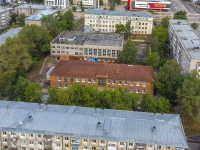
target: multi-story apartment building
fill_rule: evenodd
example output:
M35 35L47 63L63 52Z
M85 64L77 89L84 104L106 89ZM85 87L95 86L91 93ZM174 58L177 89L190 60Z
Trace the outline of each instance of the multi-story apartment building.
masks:
M197 70L199 73L200 76L200 38L198 34L191 26L187 20L179 20L171 19L169 22L169 26L168 30L169 34L169 46L170 48L174 59L176 59L178 63L182 68L183 73L188 73L192 70Z
M45 6L51 7L55 7L57 8L64 9L69 8L70 1L68 0L45 0Z
M118 57L119 52L122 51L124 38L123 34L111 33L92 33L72 32L63 32L59 35L50 43L51 47L51 58L56 59L77 60L87 60L98 59L98 61L100 61L115 62L115 61Z
M52 15L54 17L58 15L58 10L54 10L51 9L47 10L41 11L37 13L27 17L26 19L25 17L25 24L28 25L34 24L40 26L41 26L41 19L43 16Z
M18 14L22 14L23 13L27 15L25 16L29 16L39 12L43 10L50 9L51 9L51 7L37 4L22 4L24 5L20 5L16 7L15 8L15 12Z
M13 9L12 8L8 8L4 7L5 8L0 8L0 30L1 30L9 26L10 26L10 15Z
M154 87L152 82L154 81L154 75L153 70L151 66L131 65L122 64L102 63L91 62L83 61L69 61L61 60L58 64L53 70L50 74L50 87L60 87L66 88L70 86L71 84L75 83L79 83L84 86L90 85L94 85L99 87L100 89L105 88L111 88L113 89L118 87L122 87L126 88L127 92L130 92L140 94L147 93L153 95L154 91Z
M164 114L140 112L117 110L82 107L72 106L50 105L22 102L6 101L0 100L0 146L1 150L8 149L17 150L186 150L188 146L181 122L180 116L175 114Z
M141 12L121 11L109 11L97 9L92 9L85 13L85 20L84 25L87 26L92 26L93 28L93 30L103 32L115 32L116 28L116 24L121 24L126 25L127 21L131 21L131 26L132 34L135 34L148 35L152 33L153 21L153 15L150 13L145 11Z
M100 8L99 7L99 0L82 0L82 5L83 3L84 7L96 9Z

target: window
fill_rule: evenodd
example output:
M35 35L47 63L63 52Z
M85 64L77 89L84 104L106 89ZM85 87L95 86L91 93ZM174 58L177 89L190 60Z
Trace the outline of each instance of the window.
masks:
M163 147L161 145L157 145L157 149L159 150Z
M69 147L69 145L67 144L65 144L65 147Z
M84 55L88 55L88 49L86 48L84 48Z
M97 55L97 49L94 49L94 55Z
M112 84L115 84L115 80L112 80Z
M144 89L142 89L142 93L145 93L147 91Z
M26 148L21 148L21 150L26 150Z
M88 149L87 146L84 146L84 149Z
M166 146L166 150L170 150L170 146Z
M79 78L76 78L76 82L79 82Z
M105 140L103 140L99 141L103 144L105 144Z
M89 55L92 55L92 50L93 49L89 48Z
M93 83L96 83L96 79L93 79Z
M101 49L98 49L98 56L101 56Z
M21 136L25 136L25 133L21 133Z
M140 82L136 82L136 86L140 86Z
M128 81L124 81L124 85L127 85L128 83Z
M132 80L130 83L130 86L133 86L134 84L134 82Z
M33 143L33 141L28 142L32 145Z
M70 139L68 137L64 137L66 138L64 139L68 141ZM66 146L65 145L65 147L66 147Z
M103 56L106 56L106 49L103 49Z
M64 77L64 82L67 82L67 77Z
M56 147L60 147L60 144L58 143L57 142Z
M21 144L23 145L27 143L26 142L25 140L21 140Z
M38 145L42 145L42 142L38 142Z
M61 83L58 83L58 88L61 88L62 87Z
M142 85L144 87L146 87L146 82L143 82Z
M115 57L115 53L116 54L114 49L113 51L112 49L112 57Z
M139 93L139 89L136 89L136 93Z
M37 136L40 138L43 136L39 135Z
M84 142L88 142L88 139L84 139Z
M96 147L92 147L92 150L96 150Z
M152 149L154 147L152 145L148 145L148 148Z
M120 145L124 145L124 142L120 142Z
M109 143L108 146L113 147L115 147L115 144L113 144Z
M92 143L96 143L96 140L92 140Z
M107 50L107 56L111 56L111 50Z
M70 78L70 82L73 82L73 78Z
M30 137L33 137L33 134L30 134Z
M11 131L11 135L16 135L16 133L12 132Z
M57 138L55 139L60 140L60 137L58 136L55 137Z
M91 83L91 78L88 78L88 83Z
M133 88L130 88L130 93L133 93Z
M61 81L61 77L58 77L58 81Z
M3 142L7 142L7 139L2 139Z
M108 80L108 84L110 84L110 80Z
M3 132L3 135L6 135L6 132Z
M106 80L104 79L98 79L98 86L106 86Z
M118 85L121 85L122 82L120 81L118 81Z
M129 146L133 146L133 143L129 143Z

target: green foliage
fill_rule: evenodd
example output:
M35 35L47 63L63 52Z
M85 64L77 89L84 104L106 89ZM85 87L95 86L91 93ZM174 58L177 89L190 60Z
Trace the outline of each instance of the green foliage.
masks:
M161 26L155 26L157 27L153 28L152 32L152 36L153 38L157 37L159 42L162 44L166 42L168 38L168 32L167 28L165 28Z
M162 45L159 41L157 36L156 36L152 38L151 49L152 52L156 52L160 55L164 54L163 53L163 49L164 45L162 42Z
M82 6L80 7L82 12L84 12L85 8L86 7Z
M99 0L101 1L99 2L101 6L104 5L103 2L103 0Z
M167 98L171 101L174 101L176 98L176 92L181 85L183 80L183 76L181 74L181 69L177 63L176 60L167 60L167 61L162 68L161 66L161 68L156 76L156 80L155 85L156 90L163 96Z
M159 113L170 113L170 105L169 100L162 97L161 97L158 99L154 98L154 97L147 94L143 94L142 96L141 105L142 111L148 112Z
M16 72L16 70L20 68L25 70L27 71L31 65L32 63L31 57L29 53L28 52L28 45L21 42L20 38L18 37L15 37L11 38L6 38L6 39L5 43L0 46L1 51L0 56L1 60L2 58L0 65L2 70L6 73L7 73L11 74ZM8 59L8 58L12 58L13 59Z
M175 13L174 14L174 19L187 19L187 12L182 10L178 11Z
M123 24L116 24L115 26L116 28L115 32L117 33L121 33L125 31L125 28Z
M50 46L49 44L52 39L48 31L45 27L34 25L26 25L26 26L22 28L18 35L21 40L23 43L24 44L28 45L28 51L34 60L35 57L38 60L46 54L50 50Z
M72 10L74 13L77 9L77 7L76 6L72 6Z
M84 87L81 85L77 83L75 83L75 84L67 89L50 88L48 89L49 95L48 103L54 104L67 105L72 105L90 107L107 108L118 109L133 110L137 108L137 103L139 99L137 95L132 93L128 93L124 90L126 89L118 88L114 90L110 89L105 89L102 91L98 91L98 88L95 86L90 86Z
M159 67L158 66L160 61L160 57L158 53L156 52L154 52L150 54L144 59L145 64L153 66L153 68Z
M189 74L185 76L182 86L180 86L177 92L178 102L179 113L184 117L187 118L193 119L199 117L200 113L200 90L199 92L200 86L200 81L198 77L197 79L197 72L195 71L193 71Z
M16 18L18 17L18 14L14 13L15 14L11 14L10 16L11 20L10 18L10 24L14 23L15 25L17 22Z
M25 101L30 102L40 103L41 101L41 87L39 83L30 83L26 88L24 94Z
M194 21L191 25L194 30L195 30L199 27L198 23L195 22Z
M112 11L116 10L115 9L115 5L116 1L114 0L110 0L109 6L109 10Z
M128 39L128 40L122 51L119 53L119 58L118 58L120 62L120 63L131 64L135 64L136 62L136 57L137 49L134 42L132 41L130 40L132 39Z
M161 25L162 27L167 28L168 28L169 20L171 18L167 17L163 17L165 18L162 18Z
M23 13L21 14L20 15L16 17L16 21L19 26L21 27L25 25L25 21L26 15Z
M132 31L131 26L131 21L130 20L126 22L125 29L125 36L129 38L130 38L131 34L131 29Z
M147 11L151 13L154 14L154 11L151 9Z

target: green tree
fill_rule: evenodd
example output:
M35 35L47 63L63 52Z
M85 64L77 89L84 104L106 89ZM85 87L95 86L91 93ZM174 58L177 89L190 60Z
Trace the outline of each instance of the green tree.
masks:
M181 69L177 63L176 60L167 60L163 67L161 67L157 75L156 74L156 79L155 86L156 90L163 96L170 100L170 101L175 102L173 101L177 98L176 96L176 92L181 85L183 80L184 75L183 77L181 74Z
M41 87L39 83L30 83L26 88L24 94L25 101L30 102L40 103L41 101Z
M20 76L18 79L18 80L15 86L14 96L14 100L22 101L25 100L24 94L25 92L26 87L30 84L29 83L25 78Z
M99 0L101 1L99 2L101 6L104 5L103 2L103 0Z
M158 66L160 61L160 57L158 53L156 52L154 52L150 54L144 59L145 64L153 66L153 68L159 67Z
M174 19L187 19L187 12L182 10L178 11L175 13L174 14Z
M122 51L119 53L119 58L118 58L121 63L130 64L135 64L136 62L136 57L137 49L134 42L132 41L130 40L132 39L128 39L128 40Z
M31 65L32 63L31 57L28 52L28 45L21 42L21 41L18 37L15 37L11 38L6 38L6 39L5 43L0 46L1 51L0 55L1 61L0 65L2 70L7 73L11 73L10 74L17 72L15 71L20 68L25 70L27 71ZM8 59L8 58L12 58L13 59Z
M161 27L168 28L169 20L171 18L167 17L166 17L162 18L161 24L163 26Z
M156 100L156 113L170 113L170 104L169 100L163 97L160 97L160 98Z
M72 10L74 13L77 9L77 7L76 6L72 6Z
M161 43L159 44L165 44L166 40L167 42L168 36L168 29L161 26L155 26L157 27L153 28L152 32L152 36L153 38L157 37L159 42Z
M115 32L117 33L121 33L125 31L125 28L123 24L116 24L115 26L116 28Z
M15 14L11 14L10 19L10 26L12 23L16 24L17 22L16 18L18 17L18 14L14 13Z
M160 55L164 54L163 53L163 48L164 44L161 44L159 41L157 36L156 36L152 38L151 49L152 52L156 52Z
M74 24L74 15L71 10L70 8L69 10L65 12L63 16L60 16L60 20L64 20L63 19L67 21L67 26L66 30L71 30L73 28Z
M142 97L141 103L141 107L142 111L147 112L154 112L155 114L156 110L156 103L154 98L152 98L154 97L147 94L143 94Z
M21 27L25 25L25 21L26 15L23 13L21 14L20 15L16 17L16 21L19 26Z
M26 25L26 26L22 28L22 29L18 34L19 37L23 44L29 45L28 46L28 50L33 59L36 58L38 60L46 54L50 50L50 46L49 44L52 39L48 31L45 27L34 25Z
M131 34L131 29L132 31L131 26L131 21L130 20L126 22L125 29L125 36L129 38L130 38Z
M199 117L200 113L200 90L199 92L200 86L200 81L198 77L197 79L197 73L196 71L192 71L190 74L186 75L186 76L183 82L182 86L180 86L177 92L178 102L179 114L180 112L181 116L186 117L184 118L194 119L198 117Z
M195 30L199 27L198 23L195 22L194 21L191 25L194 30Z
M115 0L110 0L109 6L109 10L112 11L116 10L115 9Z
M85 8L84 6L81 6L81 11L84 12Z

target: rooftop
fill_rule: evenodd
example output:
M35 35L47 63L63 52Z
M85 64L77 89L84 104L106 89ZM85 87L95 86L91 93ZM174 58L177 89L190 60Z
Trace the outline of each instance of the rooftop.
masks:
M6 11L12 10L14 8L1 7L0 8L0 13L2 13Z
M192 28L190 24L187 20L182 20L172 19L171 18L170 23L175 31L179 39L183 46L187 51L188 55L193 59L200 59L200 37L196 31Z
M132 65L122 64L102 63L98 63L83 61L69 61L61 60L50 74L50 75L55 76L63 76L72 77L91 78L101 78L103 77L109 79L127 80L138 81L143 81L152 82L154 81L154 77L153 68L150 66Z
M44 16L50 15L54 14L58 12L58 10L54 10L48 9L49 10L44 10L30 16L24 19L27 20L33 20L38 21Z
M8 31L0 35L0 45L4 44L5 43L5 39L8 37L12 37L18 34L19 32L22 28L23 27L18 27L20 28L16 28Z
M166 146L173 146L177 147L188 148L187 142L185 137L184 132L180 118L180 116L175 114L163 114L140 112L117 110L92 108L72 106L52 105L48 105L42 104L21 102L9 101L0 100L0 130L5 131L16 132L33 133L46 135L67 136L74 138L91 138L114 141L132 142L142 144L154 144Z
M85 14L89 14L93 15L92 14L100 15L104 15L119 16L125 16L136 17L140 17L153 18L153 14L145 11L140 12L126 11L110 11L98 9L92 9L88 10Z
M19 8L30 9L30 7L33 9L37 9L42 10L51 9L51 7L43 5L35 4L24 4L20 5L14 8Z
M71 45L89 45L110 46L123 46L123 41L124 37L123 34L111 33L100 33L94 32L90 33L74 32L63 32L55 38L52 42L53 43L63 43Z

